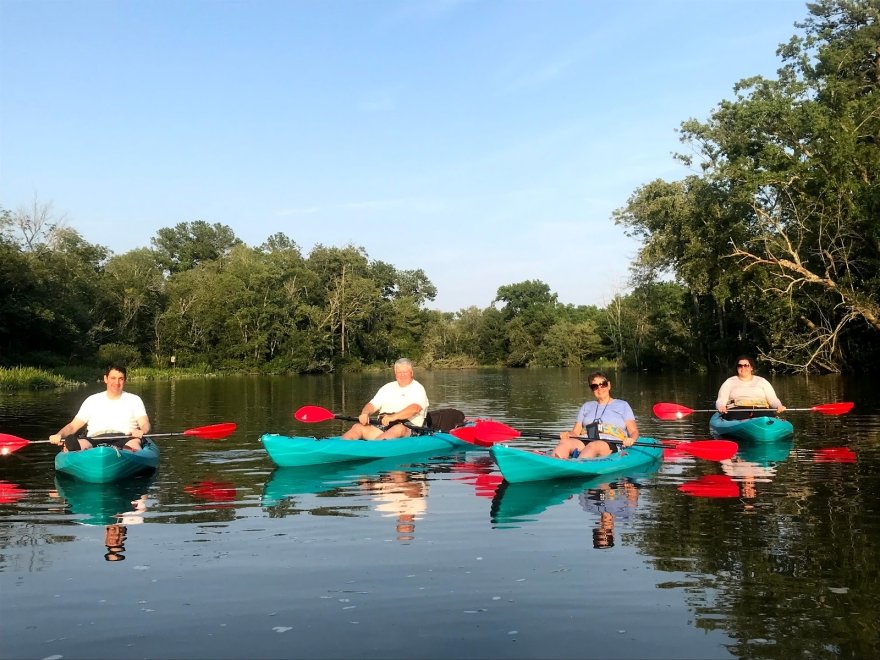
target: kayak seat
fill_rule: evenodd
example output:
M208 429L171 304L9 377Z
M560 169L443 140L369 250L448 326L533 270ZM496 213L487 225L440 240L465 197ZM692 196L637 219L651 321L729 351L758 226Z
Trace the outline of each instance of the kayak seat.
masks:
M424 427L429 430L447 432L463 424L465 420L465 416L463 412L459 410L451 408L429 411L426 416Z

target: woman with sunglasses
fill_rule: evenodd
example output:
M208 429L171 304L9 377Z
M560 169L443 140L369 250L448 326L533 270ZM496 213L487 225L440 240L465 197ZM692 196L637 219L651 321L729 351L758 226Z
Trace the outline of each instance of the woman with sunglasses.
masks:
M606 456L619 449L619 443L610 444L603 439L619 441L625 448L630 446L640 437L634 414L629 404L624 400L611 398L611 383L606 374L597 371L589 374L588 381L596 400L584 403L579 410L575 423L571 431L560 433L560 441L551 454L559 458L590 458ZM588 442L574 437L583 435L587 429Z
M750 417L763 412L755 409L775 409L778 414L786 409L776 394L771 384L764 378L754 375L754 363L749 355L740 355L736 361L736 375L729 378L721 385L716 401L716 408L725 419L741 419Z

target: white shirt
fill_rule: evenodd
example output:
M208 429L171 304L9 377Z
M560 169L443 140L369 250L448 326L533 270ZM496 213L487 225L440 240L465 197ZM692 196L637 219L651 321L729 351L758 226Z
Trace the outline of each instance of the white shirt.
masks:
M147 415L143 402L139 396L123 391L119 399L110 399L105 391L90 396L84 401L76 417L88 424L87 437L92 437L105 433L115 433L126 435L138 428L138 419Z
M420 412L409 418L409 422L418 426L422 426L429 403L425 389L421 384L414 380L403 388L395 380L381 387L370 402L377 410L377 414L394 413L398 412L415 403L420 406Z

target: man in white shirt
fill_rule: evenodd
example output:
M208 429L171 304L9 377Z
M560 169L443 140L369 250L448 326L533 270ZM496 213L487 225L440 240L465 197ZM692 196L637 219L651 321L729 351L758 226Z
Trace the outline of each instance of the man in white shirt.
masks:
M412 434L407 425L398 422L407 422L416 426L422 426L429 403L424 387L414 379L412 362L404 357L395 362L394 367L395 381L382 386L376 394L363 408L357 422L341 437L348 439L384 439L406 437ZM370 424L370 416L378 413L382 428Z
M83 403L75 417L57 433L48 437L51 443L59 445L64 444L64 451L76 451L90 448L98 444L107 444L136 451L142 449L141 438L149 432L150 424L142 399L136 395L123 391L126 378L126 367L119 365L112 365L107 368L103 379L106 386L106 391L89 396ZM74 434L88 424L87 438L79 438ZM117 440L101 441L101 436L128 436Z

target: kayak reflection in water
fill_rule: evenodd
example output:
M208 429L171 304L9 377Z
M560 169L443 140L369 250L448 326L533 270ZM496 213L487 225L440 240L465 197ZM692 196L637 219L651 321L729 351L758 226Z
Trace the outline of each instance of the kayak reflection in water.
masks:
M594 511L598 512L599 516L596 527L592 531L594 549L610 549L615 545L614 531L615 523L619 520L624 520L628 519L637 506L640 492L637 484L627 479L621 481L589 489L579 496L581 507L588 512Z
M428 484L424 474L395 470L382 475L376 480L365 479L360 482L361 489L371 493L373 498L379 502L374 508L385 517L396 517L397 541L408 542L415 539L415 524L418 519L422 518L427 509Z

